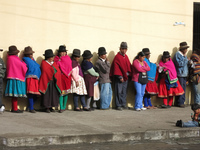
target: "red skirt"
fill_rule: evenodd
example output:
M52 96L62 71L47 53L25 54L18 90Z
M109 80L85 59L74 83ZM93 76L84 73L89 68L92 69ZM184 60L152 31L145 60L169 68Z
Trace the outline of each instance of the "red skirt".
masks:
M28 93L32 94L41 95L39 91L39 80L38 80L35 78L28 78L26 79L27 91L27 95Z
M162 98L166 98L170 96L178 96L184 94L184 91L179 82L180 81L177 81L178 87L174 88L170 88L170 90L167 89L165 81L165 78L162 78L159 83L158 85L158 89L159 93L158 92L158 97Z
M62 90L62 95L66 95L66 94L70 93L71 85L71 74L68 78L66 75L62 74L61 73L62 84L63 92Z
M155 79L152 83L152 81L148 81L148 83L146 85L145 94L155 95L158 94L158 89Z

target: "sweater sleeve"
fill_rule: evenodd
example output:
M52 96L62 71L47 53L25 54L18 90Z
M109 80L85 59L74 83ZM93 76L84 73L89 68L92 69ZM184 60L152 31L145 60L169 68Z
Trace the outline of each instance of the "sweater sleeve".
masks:
M99 74L100 73L98 73L93 69L95 68L90 68L92 69L88 69L87 72L88 73L93 76L97 76L98 78Z
M133 63L133 67L139 72L145 72L150 70L150 68L146 62L144 61L143 60L144 66L140 67L139 64L140 63L136 60L134 60Z

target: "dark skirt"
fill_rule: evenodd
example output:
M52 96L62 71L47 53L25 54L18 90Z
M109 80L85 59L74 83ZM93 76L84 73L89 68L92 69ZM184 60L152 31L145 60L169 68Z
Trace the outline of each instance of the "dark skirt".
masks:
M46 108L57 107L59 102L59 97L60 95L57 89L55 84L56 82L52 80L49 82L48 88L47 86L47 90L45 94L43 94L43 106Z
M87 91L87 96L90 97L94 96L94 83L96 82L96 78L98 78L89 74L84 74L84 78Z

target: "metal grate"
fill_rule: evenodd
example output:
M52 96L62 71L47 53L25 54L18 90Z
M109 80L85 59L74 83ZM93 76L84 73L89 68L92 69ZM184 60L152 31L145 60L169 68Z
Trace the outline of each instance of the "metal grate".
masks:
M193 20L193 50L196 50L194 49L199 48L200 44L200 3L196 3L195 1L194 5Z

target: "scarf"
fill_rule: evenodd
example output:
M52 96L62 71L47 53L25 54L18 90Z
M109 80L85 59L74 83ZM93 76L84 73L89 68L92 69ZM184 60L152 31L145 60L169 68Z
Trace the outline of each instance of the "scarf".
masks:
M54 61L55 61L57 65L60 69L64 75L65 74L68 78L71 74L72 72L72 63L71 59L67 54L66 56L58 57L60 56L55 56Z
M80 66L80 65L76 60L72 59L72 68L74 68L78 66L79 70L79 74L82 78L83 76L82 70Z
M27 69L26 63L22 61L21 61L19 57L15 55L8 55L7 58L7 79L14 79L19 80L24 82L25 81L25 77Z
M26 77L29 78L29 77L38 79L38 81L41 75L40 65L33 59L32 59L28 57L23 57L23 60L26 64L28 68L27 72L26 73Z
M178 81L177 74L173 61L172 61L170 57L169 61L164 63L163 61L160 61L159 66L161 67L165 67L164 71L167 71L168 72L167 76L170 84L174 83Z
M148 65L150 67L150 71L147 71L148 80L150 81L154 81L155 80L156 72L157 67L156 64L152 63L146 58L144 60Z

